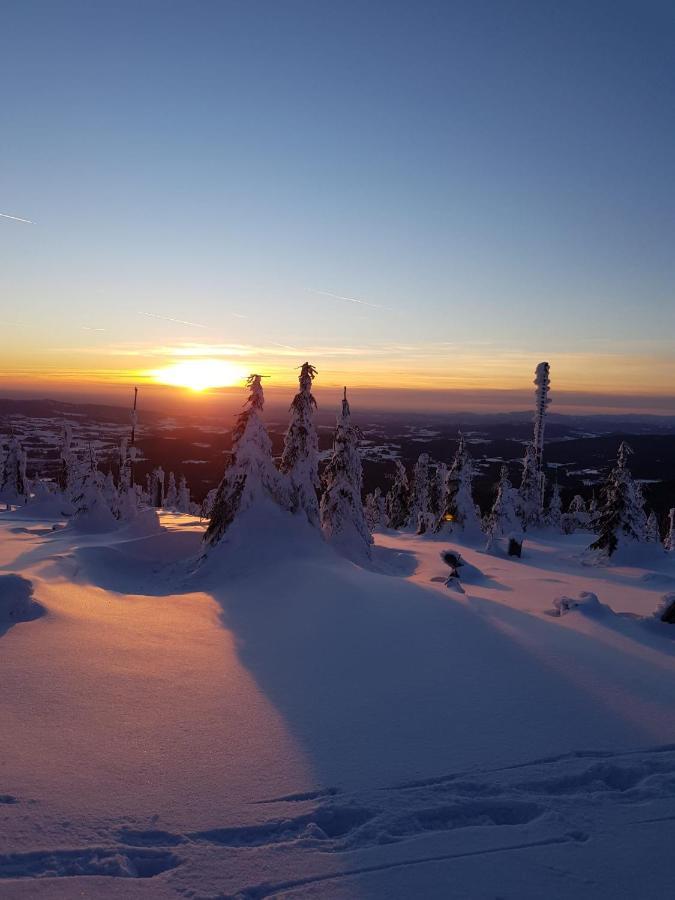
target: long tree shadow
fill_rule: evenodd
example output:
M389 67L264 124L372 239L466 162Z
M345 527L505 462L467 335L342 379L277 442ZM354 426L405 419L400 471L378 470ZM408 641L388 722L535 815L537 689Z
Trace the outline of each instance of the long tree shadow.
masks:
M243 581L233 589L215 585L210 592L222 604L224 624L235 634L241 660L305 749L326 786L384 785L404 779L434 775L456 767L517 761L527 745L532 756L589 746L641 745L650 734L645 728L598 703L597 699L485 616L439 592L342 565L288 562L250 583ZM531 634L531 616L519 613L519 626ZM570 666L576 655L572 639L565 648ZM535 621L535 632L543 637L545 628Z
M274 545L263 535L244 552L234 546L212 565L197 566L194 535L169 533L124 544L81 547L73 553L78 578L115 592L159 597L203 591L221 605L223 625L235 636L238 657L306 753L323 788L380 786L469 767L522 761L524 745L529 758L586 747L610 748L643 745L656 737L645 723L606 705L592 690L596 666L607 667L621 684L633 677L642 701L654 701L652 667L642 673L634 660L622 676L625 656L614 651L614 663L605 658L598 640L497 602L473 595L469 584L467 599L354 566L320 543L294 544L293 553ZM588 682L578 678L576 668L580 657L588 667ZM664 686L656 701L675 700Z

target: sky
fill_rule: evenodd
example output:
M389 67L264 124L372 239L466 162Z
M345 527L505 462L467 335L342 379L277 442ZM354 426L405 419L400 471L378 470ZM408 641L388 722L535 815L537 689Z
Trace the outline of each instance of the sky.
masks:
M66 391L118 396L134 383L235 384L249 371L265 371L274 387L290 387L303 360L313 362L326 389L345 384L414 406L514 405L529 392L536 362L547 358L558 399L581 407L675 412L675 115L675 6L670 2L510 0L443 2L289 0L15 1L3 5L0 55L0 213L29 221L0 217L0 395L20 389L40 396Z

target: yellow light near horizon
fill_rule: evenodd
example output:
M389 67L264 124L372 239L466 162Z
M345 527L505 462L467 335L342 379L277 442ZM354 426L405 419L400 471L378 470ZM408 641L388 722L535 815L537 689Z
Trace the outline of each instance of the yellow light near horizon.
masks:
M150 372L155 381L160 384L182 387L198 392L212 388L233 386L240 382L246 375L244 369L227 360L213 359L187 359Z

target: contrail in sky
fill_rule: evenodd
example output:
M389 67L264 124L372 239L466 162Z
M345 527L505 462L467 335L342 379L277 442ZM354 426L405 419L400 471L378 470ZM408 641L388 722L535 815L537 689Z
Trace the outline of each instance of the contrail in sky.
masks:
M353 298L335 294L331 292L315 289L310 289L311 292L343 301L365 306L370 308L396 312L396 310L386 306L370 303L361 299Z
M291 351L295 352L299 352L298 348L288 345L267 339L267 343L268 343L274 346Z
M0 217L12 220L29 224L36 224L36 223L28 219L1 213L0 212Z
M150 313L143 311L138 311L138 314L143 316L175 323L188 326L202 328L207 328L208 326L204 324L174 318Z

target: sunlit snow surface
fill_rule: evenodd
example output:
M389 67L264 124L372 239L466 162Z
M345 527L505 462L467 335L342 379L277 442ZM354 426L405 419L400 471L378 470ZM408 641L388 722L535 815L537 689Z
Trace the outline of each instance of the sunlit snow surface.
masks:
M439 553L449 542L388 533L377 535L373 567L368 572L338 557L302 522L272 510L235 528L229 542L199 564L201 525L191 517L164 515L160 530L150 517L108 535L79 533L56 518L30 519L29 510L0 515L0 608L25 611L0 618L0 897L89 897L536 898L663 898L672 896L675 825L675 629L650 618L662 594L675 591L675 562L665 557L637 569L582 566L583 535L528 540L520 562L459 548L476 570L467 574L464 595L447 590ZM553 599L592 590L602 604L554 616Z

